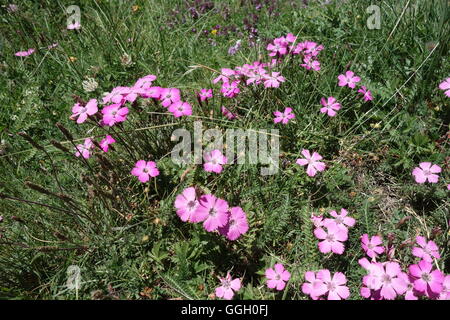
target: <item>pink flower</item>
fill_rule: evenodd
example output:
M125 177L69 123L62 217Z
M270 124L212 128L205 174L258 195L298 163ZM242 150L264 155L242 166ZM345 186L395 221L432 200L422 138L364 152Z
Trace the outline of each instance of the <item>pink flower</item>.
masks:
M382 245L382 240L380 236L372 236L369 240L369 238L368 234L363 234L361 237L361 245L366 254L371 258L374 259L376 258L383 253L385 249Z
M179 89L175 88L162 88L160 94L160 98L162 106L167 107L181 100L180 94L181 94Z
M164 90L160 87L156 86L153 86L145 89L141 89L140 95L144 98L149 98L160 99L162 90Z
M221 75L214 79L213 82L215 84L220 81L221 81L224 83L228 83L231 78L236 75L236 72L234 70L226 68L222 68L221 71Z
M213 195L202 195L199 200L199 206L195 212L192 217L193 222L203 222L203 227L209 232L217 230L218 228L226 225L228 221L228 204L224 199L217 198Z
M132 169L131 174L135 176L143 183L149 181L150 177L155 177L159 175L159 171L157 167L155 162L151 161L146 162L145 160L140 160L138 161L137 161L134 168Z
M81 26L80 22L76 21L75 22L68 25L67 24L67 29L70 30L78 30L82 27Z
M149 74L137 80L135 84L134 84L132 88L135 89L142 89L146 90L152 87L152 82L157 78L155 75Z
M274 119L274 123L277 123L282 122L283 124L287 124L291 119L295 118L295 114L292 113L292 109L290 108L285 108L284 112L282 113L279 111L278 110L274 112L274 114L276 117Z
M439 86L440 89L445 91L444 94L448 97L450 97L450 78L448 78L442 82Z
M201 89L201 90L198 94L199 97L201 101L204 101L209 99L213 97L213 93L212 89Z
M277 55L282 56L288 53L287 52L288 43L284 37L281 37L279 38L274 39L273 43L268 44L267 48L265 48L269 51L271 51L269 54L269 56L275 56Z
M126 107L121 107L121 104L113 104L108 106L107 106L102 109L103 118L103 122L105 125L112 126L116 124L117 123L123 122L126 120L129 109Z
M321 67L320 66L320 62L310 56L307 56L303 58L304 63L300 65L308 70L311 70L320 71Z
M325 163L318 161L322 159L322 156L315 152L311 155L309 150L305 149L303 149L301 153L302 153L305 158L300 158L296 160L296 163L302 166L308 165L307 166L307 171L306 169L307 175L311 177L315 176L318 171L320 172L325 170Z
M342 106L338 103L337 103L335 98L331 96L332 97L328 97L327 100L324 98L321 99L321 103L324 107L323 106L320 110L321 113L327 113L329 117L330 116L332 117L336 115L336 113L335 111L339 110L341 107Z
M103 97L103 103L105 104L109 103L122 105L126 103L127 101L132 102L133 102L137 99L138 95L138 91L139 90L128 87L124 87L120 86L119 87L115 87L112 91Z
M358 93L362 93L363 95L364 102L365 101L372 101L373 99L373 95L372 97L371 91L367 90L368 89L364 86L360 86L362 87L358 90Z
M194 187L189 187L184 190L181 194L177 195L174 205L177 210L176 212L182 221L187 222L185 221L194 222L193 218L197 209L199 205L199 202L197 197L197 193Z
M327 287L321 279L317 278L315 273L312 271L307 271L305 274L305 279L307 282L302 283L302 291L303 293L308 295L314 300L316 300L321 296L327 292Z
M406 285L405 298L405 300L418 300L418 296L420 295L414 288L414 283L413 285L414 280L413 277L404 272L402 272L397 276L403 280Z
M238 86L239 85L239 81L234 81L230 83L228 82L224 82L222 86L221 91L224 97L231 98L232 98L239 94L240 92L240 90Z
M419 164L419 167L417 167L412 171L412 175L414 176L416 182L420 184L425 183L428 179L428 182L433 183L437 183L439 178L437 174L441 172L441 168L437 165L433 164L430 162L423 162Z
M316 216L315 214L311 214L311 220L316 228L322 227L324 225L323 216Z
M173 113L174 117L179 118L177 117L186 116L192 115L192 107L189 103L180 101L177 101L170 105L168 109L169 112Z
M327 300L338 300L347 299L350 295L349 287L345 286L347 280L344 274L340 272L337 272L331 277L330 271L326 269L317 272L317 278L321 280L326 288L326 292L324 294L328 293Z
M347 71L344 76L343 74L338 76L339 83L338 86L343 87L343 86L347 86L352 89L355 88L357 82L358 83L361 79L361 78L357 76L355 76L354 72L350 71Z
M395 262L388 262L379 265L380 267L377 271L381 289L380 294L384 299L391 300L396 299L397 295L401 295L405 293L407 289L407 283L399 276L401 273L401 269L399 264ZM380 289L376 287L372 289Z
M208 172L210 172L221 173L223 168L221 166L227 163L227 158L218 150L216 149L209 152L205 152L204 156L204 160L205 162L203 166L204 170Z
M219 227L219 232L223 235L227 237L227 239L233 241L239 238L243 234L247 232L249 227L248 224L245 212L239 207L234 207L230 210L228 222L224 227Z
M282 76L280 76L280 72L272 72L271 75L264 75L264 87L267 88L278 88L281 82L285 82L285 78Z
M32 48L25 51L20 51L15 53L15 56L21 57L25 57L30 55L34 53L36 49Z
M230 120L236 119L238 117L226 108L227 107L222 106L221 109L222 114L227 118Z
M100 145L100 146L104 152L108 152L109 148L109 145L116 142L116 140L109 135L105 135L107 136L105 138L101 140Z
M283 290L285 287L286 282L290 279L291 275L287 270L285 270L283 265L279 263L278 263L274 265L274 269L270 268L266 269L265 273L267 280L267 286L272 289L274 288L279 291Z
M444 279L442 284L443 286L443 288L438 298L440 300L450 300L450 275L446 275Z
M342 254L345 249L343 242L345 242L348 238L348 234L347 230L339 228L336 224L330 224L325 227L327 231L322 228L317 228L314 230L314 234L320 241L318 245L319 251L323 253L327 253L332 252L338 254Z
M410 275L414 278L414 289L422 294L426 294L430 298L434 298L442 292L443 286L444 276L442 272L438 270L432 270L433 266L431 263L424 260L421 260L418 264L410 265L409 268Z
M98 104L96 99L91 99L85 106L81 106L79 103L75 104L72 108L72 113L73 113L70 118L70 119L75 120L73 119L77 118L77 123L80 124L86 121L87 117L91 115L93 115L98 112L98 108L97 106Z
M356 222L354 218L348 216L348 212L346 209L342 208L339 215L335 210L334 212L334 210L330 212L330 215L335 218L333 219L328 219L328 218L324 220L324 225L326 226L331 223L342 229L347 230L347 225L348 227L352 227L354 226Z
M78 144L75 149L76 151L75 156L78 157L79 157L81 154L83 158L88 159L90 156L90 149L92 148L93 144L92 140L90 138L86 138L88 139L85 139L84 144Z
M431 241L431 240L427 242L426 238L422 236L417 236L416 239L416 243L421 247L415 247L411 250L413 255L431 263L433 262L433 257L437 259L440 259L439 249L435 242Z
M227 300L231 300L233 297L235 292L239 291L241 287L241 282L240 278L232 279L228 271L226 278L220 278L221 284L221 286L215 289L215 295L220 298L226 299Z

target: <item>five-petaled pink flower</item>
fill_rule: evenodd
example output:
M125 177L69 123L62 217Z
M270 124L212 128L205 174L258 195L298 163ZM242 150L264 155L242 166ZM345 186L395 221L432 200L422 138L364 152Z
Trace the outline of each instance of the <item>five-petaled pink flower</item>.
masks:
M138 161L137 161L134 168L132 169L131 174L135 176L143 183L149 181L150 177L155 177L159 175L159 171L157 167L155 162L151 161L140 160Z
M292 114L292 109L288 107L287 109L286 107L283 113L279 111L278 110L274 112L275 117L274 119L274 123L280 123L287 124L291 119L295 118L295 114L293 112Z
M356 83L358 83L361 79L361 78L355 75L354 72L350 71L348 71L344 74L346 75L342 74L338 76L339 84L338 84L340 87L347 86L352 89L356 87Z
M450 97L450 78L448 78L442 82L439 86L440 89L446 91L444 92L447 97Z
M163 88L160 93L160 98L162 106L167 107L181 100L180 94L180 90L176 88Z
M233 241L239 238L243 234L247 232L249 227L248 224L245 212L239 207L234 207L230 209L228 223L223 227L219 227L219 232L223 235L227 237L227 239Z
M185 222L187 221L191 222L195 222L194 217L196 211L199 205L199 201L198 201L196 189L193 187L189 187L184 190L181 194L177 195L176 199L174 204L177 210L176 212L180 219Z
M192 218L193 222L203 222L203 227L209 232L216 230L220 227L226 226L229 217L228 214L228 204L224 199L217 198L213 195L208 194L200 197L199 202L199 206L196 211Z
M126 120L129 109L126 107L121 107L121 104L113 104L108 106L107 106L102 109L103 118L103 122L105 125L112 126L116 124L117 123L123 122Z
M239 278L233 279L229 273L228 271L226 278L220 278L221 284L221 286L215 289L215 295L220 298L222 298L226 300L231 300L233 297L235 292L239 291L241 287L241 281Z
M343 243L348 239L348 230L340 228L335 224L330 224L327 226L325 226L326 231L322 228L317 228L314 230L314 234L320 241L318 245L319 251L323 253L327 253L332 252L338 254L343 254L345 248Z
M412 277L414 277L414 288L419 292L426 295L430 298L436 298L441 292L443 288L444 275L441 271L437 270L432 270L433 264L422 259L418 264L410 265L409 267L409 271Z
M320 172L325 170L325 163L318 161L322 159L322 156L315 152L311 155L309 150L305 149L303 149L301 153L302 153L305 158L300 158L296 160L296 163L302 166L303 166L307 165L307 169L306 171L308 175L312 177L315 176L318 171Z
M440 300L450 300L450 275L446 275L443 281L442 285L443 287L441 292L438 298Z
M209 152L205 152L204 156L204 160L205 162L203 166L204 170L208 172L210 172L221 173L223 168L221 166L227 163L227 158L223 155L221 151L220 151L216 149Z
M387 262L382 264L377 264L378 268L375 268L375 275L377 276L378 280L375 287L371 288L376 290L381 288L380 294L384 299L391 300L396 299L397 295L401 295L405 293L407 289L407 284L400 275L401 273L401 269L400 265L396 262Z
M79 124L83 123L88 117L89 116L94 115L98 110L97 104L98 106L98 104L96 99L92 99L84 106L83 106L78 103L75 104L72 108L72 113L73 113L70 118L70 119L75 120L75 118L77 118L76 122Z
M314 300L316 300L321 296L327 292L327 288L321 279L319 279L313 271L307 271L305 274L305 279L307 282L302 283L302 291L303 293L308 295Z
M339 215L336 211L330 211L330 215L335 219L330 219L328 218L324 220L324 225L327 226L330 224L335 224L336 226L345 230L347 230L347 227L352 227L355 225L356 221L355 219L349 216L348 217L348 212L346 209L342 208Z
M419 246L420 247L415 247L411 250L413 255L431 263L433 262L433 257L437 259L440 259L439 249L435 242L430 240L428 243L426 238L422 236L417 236L416 238L416 242Z
M109 135L105 135L107 136L105 138L101 140L100 145L100 146L104 152L108 152L109 148L109 145L116 142L116 140Z
M180 101L176 101L178 102L175 102L168 107L168 111L172 113L173 113L174 117L179 118L177 117L186 116L192 115L192 107L189 103Z
M204 101L209 99L213 97L213 93L212 89L201 89L201 90L198 94L200 101Z
M366 86L361 86L359 90L358 89L358 93L362 93L363 94L363 98L365 102L374 100L372 94L370 90L367 90Z
M428 179L428 182L433 183L437 183L439 178L438 173L440 173L442 168L437 165L430 162L421 162L418 167L417 167L412 171L412 175L414 176L416 182L420 184L425 183Z
M81 155L83 158L88 159L90 156L90 149L92 148L93 144L92 140L90 138L86 138L88 139L85 139L84 144L78 144L75 149L76 151L75 156L78 157Z
M340 272L336 272L332 278L330 271L326 269L317 272L317 278L323 282L326 292L325 290L324 294L328 293L327 298L329 300L338 300L347 299L350 295L349 287L345 286L347 280L344 274Z
M287 270L285 270L283 265L279 263L275 264L273 269L271 268L266 269L265 273L267 280L267 286L272 289L274 288L279 291L283 290L285 287L286 282L290 279L291 275Z
M321 113L325 113L329 116L332 117L336 115L336 111L340 109L341 107L341 105L337 102L335 98L331 96L326 99L324 98L321 99L321 103L324 107L323 106L320 110Z
M279 74L281 73L279 72L272 72L271 75L264 75L264 87L267 88L278 88L281 82L285 82L285 78Z
M361 237L361 245L366 254L371 258L374 259L378 257L378 255L381 255L385 250L385 249L382 245L382 238L379 236L372 236L369 240L369 238L368 234L363 234Z

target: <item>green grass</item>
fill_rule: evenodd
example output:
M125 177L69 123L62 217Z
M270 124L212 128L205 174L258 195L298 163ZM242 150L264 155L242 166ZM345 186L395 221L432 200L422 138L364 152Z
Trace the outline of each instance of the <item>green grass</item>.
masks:
M450 75L448 1L374 1L381 6L381 30L370 30L366 27L368 1L354 0L323 6L312 0L307 7L280 0L256 10L252 1L215 2L214 8L193 20L185 1L80 1L82 30L67 30L65 8L74 1L17 1L20 10L11 14L1 7L0 62L0 193L20 200L0 199L0 214L4 219L0 226L0 296L10 298L67 299L113 298L142 299L146 287L151 299L207 299L227 271L244 279L238 299L307 299L300 289L305 271L323 268L346 273L352 299L360 299L359 290L364 272L357 260L364 256L359 238L362 234L391 236L397 249L395 255L404 268L414 261L408 242L420 234L434 239L441 249L440 269L449 274L449 180L449 102L437 85ZM83 100L98 98L118 85L129 86L146 74L157 74L157 86L180 88L194 108L194 116L176 119L156 105L141 102L131 110L128 121L116 131L124 131L115 150L104 155L112 166L89 158L88 164L53 146L52 138L72 150L72 144L54 124L59 121L79 142L92 135L103 136L105 132L88 124L78 125L69 120L75 95ZM281 170L274 176L261 176L258 166L248 164L228 166L221 175L206 174L201 166L177 167L170 159L172 130L184 127L192 129L194 121L200 119L206 128L280 129ZM298 67L299 61L286 61L281 70L287 81L277 89L243 91L236 99L221 98L218 85L210 83L217 75L211 71L234 67L257 60L268 61L266 42L291 32L303 40L315 41L326 46L319 56L323 69L317 73ZM230 242L196 225L182 223L172 207L175 196L193 184L227 200L233 206L241 206L248 215L250 230L236 242ZM350 232L343 256L320 254L309 218L311 214L346 208L358 223ZM337 76L349 69L355 71L375 96L374 103L363 103L350 90L337 87ZM329 169L311 179L295 162L303 148L318 151L324 158ZM285 292L275 293L265 286L264 271L281 261L293 275ZM155 159L162 174L144 186L128 173L137 159ZM443 167L438 184L417 185L410 173L421 161L430 161ZM321 97L333 95L344 106L333 119L319 113ZM65 288L68 266L79 265L83 283L79 293ZM284 127L273 123L273 111L291 107L297 118ZM213 86L216 96L208 106L201 108L195 101L194 91ZM257 15L258 41L251 47L244 20L253 21ZM241 117L239 121L223 121L219 110L222 105L235 109ZM43 49L26 58L15 57L13 53L31 48L44 48L56 41L60 45L52 50ZM84 92L82 81L93 77L99 86L94 92ZM237 27L227 35L210 33L216 25ZM226 51L241 38L243 48L231 57ZM43 149L36 148L17 135L24 131ZM125 54L131 56L131 65L121 63ZM47 195L30 185L27 181L43 187ZM47 205L27 204L25 200Z

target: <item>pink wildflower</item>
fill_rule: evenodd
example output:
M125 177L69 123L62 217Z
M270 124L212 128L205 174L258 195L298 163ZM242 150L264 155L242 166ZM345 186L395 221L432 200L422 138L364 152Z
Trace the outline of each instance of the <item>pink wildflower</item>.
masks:
M338 227L347 230L347 225L348 227L352 227L354 226L356 222L354 218L348 216L348 212L346 209L342 208L339 215L335 210L334 212L334 210L330 212L330 215L335 218L333 219L328 219L330 218L325 219L324 224L326 226L331 223L336 225Z
M374 100L373 99L373 95L372 97L371 91L367 90L366 86L361 86L361 87L358 91L358 93L362 93L363 94L363 98L365 102Z
M285 108L284 112L283 113L279 111L278 110L274 112L275 117L273 121L275 122L273 123L278 123L280 122L284 124L287 124L291 119L295 118L295 114L293 113L292 112L292 108Z
M204 160L205 162L203 166L204 170L208 172L210 172L221 173L223 168L221 166L227 163L227 158L223 155L221 151L220 151L216 149L209 152L205 152L204 156Z
M305 279L307 282L302 283L302 291L303 293L308 295L314 300L316 300L321 296L327 292L327 287L323 282L321 279L319 279L313 271L307 271L305 274Z
M444 279L442 284L443 286L443 288L438 298L440 300L450 300L450 275L446 275Z
M319 251L323 253L327 253L332 252L338 254L343 254L345 248L343 243L348 239L348 234L347 230L339 228L336 224L330 224L325 227L327 231L322 228L317 228L314 230L314 234L320 241L318 245Z
M177 210L176 212L180 219L185 222L187 221L194 222L193 218L197 209L199 205L199 201L198 201L196 189L193 187L189 187L184 190L181 194L177 195L176 199L174 204Z
M179 89L175 88L163 88L160 93L161 94L160 98L162 106L164 107L168 107L173 104L180 101L181 99L180 94L181 94Z
M145 98L149 98L160 99L161 97L162 88L157 86L152 86L150 87L145 89L141 89L140 92L141 97Z
M267 280L267 286L272 289L274 288L279 291L283 290L285 287L286 282L290 279L291 275L287 270L285 270L283 265L279 263L275 264L273 269L271 268L266 269L265 273Z
M342 106L338 103L337 103L335 98L331 96L326 99L324 98L321 99L321 103L324 107L323 106L320 110L321 113L326 113L329 115L328 116L332 117L336 115L336 113L335 111L339 110L341 107Z
M25 57L30 55L34 53L36 49L32 48L25 51L20 51L15 53L15 56L21 57Z
M135 89L128 87L119 86L114 88L113 89L110 93L109 93L103 97L103 103L105 104L109 103L122 105L126 103L127 101L129 102L133 102L137 99L138 95L138 91Z
M442 82L439 86L440 89L445 91L444 94L448 97L450 97L450 78L448 78Z
M88 117L89 116L93 115L98 112L98 108L97 106L98 104L96 99L91 99L85 106L81 106L79 103L75 104L72 108L72 113L73 113L70 118L74 121L76 117L77 119L76 123L80 124L84 122L85 122Z
M181 101L177 101L170 105L168 109L169 112L173 113L174 117L179 118L177 117L186 116L192 115L192 107L189 103Z
M152 82L157 78L155 75L149 74L137 80L135 84L134 84L132 88L135 89L141 89L146 90L152 87Z
M423 162L419 164L419 167L417 167L412 171L412 175L414 176L416 182L420 184L425 183L428 179L428 182L433 183L437 183L439 178L438 173L442 172L441 171L441 167L430 162Z
M420 296L420 293L415 290L414 287L414 280L412 276L404 272L402 272L399 274L399 278L401 278L404 282L406 284L405 299L406 300L418 300L418 296Z
M269 56L278 56L276 55L282 56L287 54L287 51L288 43L284 37L282 37L274 39L273 43L268 44L267 48L266 48L269 52L270 50Z
M439 249L435 242L431 240L427 242L426 238L422 236L417 236L416 238L416 242L419 246L420 247L415 247L411 250L413 255L426 261L432 263L433 261L433 257L437 259L440 259Z
M317 278L321 280L326 288L326 292L324 294L328 293L327 300L338 300L347 299L350 295L349 287L345 286L347 280L344 274L340 272L336 272L332 278L330 271L326 269L317 272Z
M280 72L272 72L271 75L265 75L264 78L264 87L267 88L278 88L281 82L285 82L285 78L282 76L280 76Z
M240 89L238 85L239 85L239 81L232 81L231 83L229 82L224 82L222 86L221 91L224 97L231 98L232 98L239 94L240 93Z
M159 171L157 167L155 162L151 161L140 160L138 161L137 161L134 168L132 169L131 174L135 176L143 183L149 181L150 177L155 177L159 175Z
M199 204L200 204L195 213L192 217L193 222L203 222L203 227L209 232L217 230L218 228L226 225L228 221L228 204L224 199L217 198L213 195L202 195L199 200Z
M126 107L121 107L121 104L113 104L108 106L107 106L102 109L103 118L103 122L105 125L112 126L116 124L117 123L123 122L126 120L129 109Z
M227 118L230 120L232 120L237 118L237 116L226 108L227 107L222 106L221 109L222 114Z
M230 209L228 223L223 227L219 227L219 232L223 235L227 237L227 239L233 241L239 238L243 234L247 232L249 228L246 215L242 208L238 207L234 207Z
M347 86L352 89L355 88L357 82L358 83L361 79L361 78L357 76L355 76L354 72L350 71L347 71L344 76L343 74L338 76L339 82L339 84L338 84L340 87Z
M201 90L198 94L200 101L204 101L209 99L213 97L213 93L212 89L201 89Z
M320 172L325 170L325 163L318 161L322 159L322 156L315 152L311 155L309 150L305 149L303 149L301 153L302 153L305 158L300 158L296 160L296 163L302 166L303 166L307 165L307 169L306 171L308 175L312 177L315 176L318 171Z
M432 270L433 266L431 263L424 260L421 260L418 264L410 265L409 267L409 271L412 277L414 277L414 287L418 292L426 294L430 298L434 298L438 296L442 291L443 287L444 276L442 272L438 270Z
M85 139L84 144L78 144L75 149L76 151L75 156L78 157L81 155L82 155L82 157L86 159L90 158L90 149L92 148L93 144L92 140L90 138L86 138L88 139Z
M363 234L361 237L361 245L366 254L371 258L374 259L376 258L383 253L385 249L382 245L382 240L380 236L372 236L369 240L369 238L368 234Z
M319 71L321 70L320 63L319 61L315 59L310 56L305 56L307 57L304 57L303 62L305 63L301 64L301 66L308 70L312 70Z
M239 291L241 287L241 281L239 278L233 279L229 273L228 271L226 278L220 278L221 284L221 286L215 289L215 295L220 298L222 298L226 300L231 300L233 297L235 292Z
M109 145L116 142L116 140L109 135L105 135L107 136L105 138L101 140L100 145L100 146L104 152L108 152L109 148Z

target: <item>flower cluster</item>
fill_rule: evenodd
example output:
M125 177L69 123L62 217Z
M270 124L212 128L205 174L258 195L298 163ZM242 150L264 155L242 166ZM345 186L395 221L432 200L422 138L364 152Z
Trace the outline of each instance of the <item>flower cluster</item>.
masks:
M345 74L342 74L338 76L338 81L339 79L338 85L339 87L343 87L347 86L352 89L356 89L356 84L361 81L361 78L358 76L352 71L348 70ZM361 93L363 98L365 102L374 100L372 94L370 90L368 90L366 86L362 86L358 89L358 93Z
M198 223L202 222L205 230L209 232L217 231L229 240L233 241L237 239L243 234L247 232L249 228L246 213L239 207L234 207L230 208L227 201L216 197L212 194L200 195L194 187L189 187L176 197L174 204L177 214L183 222Z

